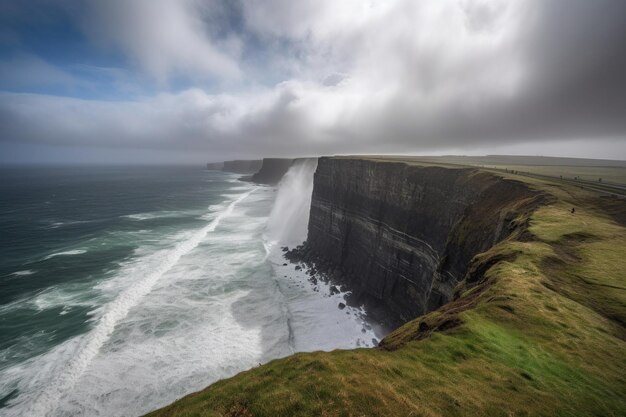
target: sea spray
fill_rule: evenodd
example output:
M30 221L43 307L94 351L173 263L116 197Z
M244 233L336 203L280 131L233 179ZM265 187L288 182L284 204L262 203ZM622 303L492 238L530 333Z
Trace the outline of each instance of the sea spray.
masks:
M265 234L266 257L274 268L274 280L285 302L281 307L289 333L288 344L291 352L329 350L340 348L369 347L376 345L376 334L368 320L364 308L357 306L346 306L347 293L339 291L328 280L319 280L312 277L306 264L295 266L286 260L280 246L293 247L302 243L307 239L310 209L312 197L314 176L318 159L296 159L279 184L277 194L269 216Z
M306 240L313 185L313 178L317 165L317 158L297 159L280 182L276 199L268 220L267 231L267 238L270 242L288 246L295 246Z

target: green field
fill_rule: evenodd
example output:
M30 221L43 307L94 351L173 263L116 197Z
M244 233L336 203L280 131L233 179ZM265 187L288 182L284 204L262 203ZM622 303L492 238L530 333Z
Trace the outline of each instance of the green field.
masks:
M550 195L550 202L531 214L523 238L512 236L474 259L468 278L458 288L459 298L436 311L409 322L386 337L379 348L298 354L271 362L210 386L148 415L156 416L531 416L626 416L626 203L620 199L601 196L591 191L562 182L523 177L531 186ZM506 174L499 174L520 180L520 175Z
M607 195L626 198L626 161L593 160L568 158L535 157L513 156L496 156L478 157L456 156L405 156L372 155L364 157L371 160L398 162L427 166L437 166L449 168L480 168L500 175L514 173L518 176L517 180L523 177L540 177L547 180L553 179ZM342 156L338 158L365 158L361 156Z
M597 182L600 178L605 183L610 183L626 185L626 168L616 167L593 167L571 166L536 166L510 165L508 166L493 166L497 169L505 169L531 173L555 177L562 177L568 179L573 179L577 177L582 180Z
M416 156L412 157L402 156L368 156L369 159L400 161L410 163L417 163L427 165L436 165L452 167L459 166L466 166L486 168L500 170L516 171L548 176L556 178L572 179L576 177L585 181L597 182L601 178L603 183L609 183L626 186L626 161L613 161L566 158L497 156L478 157L458 156Z

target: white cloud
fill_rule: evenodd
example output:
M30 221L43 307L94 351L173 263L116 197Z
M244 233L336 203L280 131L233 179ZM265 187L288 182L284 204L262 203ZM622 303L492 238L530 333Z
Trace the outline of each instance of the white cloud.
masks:
M122 49L148 73L162 81L181 75L193 78L240 78L236 89L213 95L198 88L171 94L159 93L132 101L103 101L14 94L0 94L0 118L7 138L20 141L170 149L210 150L248 155L294 155L372 152L426 152L450 149L472 150L546 140L605 138L610 144L626 138L625 85L626 60L615 53L621 44L609 42L626 34L620 19L626 15L626 3L608 8L609 0L569 0L566 10L558 0L406 0L384 1L279 0L242 2L241 26L237 35L210 27L223 12L216 3L193 0L115 1L91 3L80 19L93 38ZM243 69L251 62L264 62L257 54L280 61L284 72L274 76L282 81L270 86L257 86ZM273 71L273 63L265 63L253 72ZM584 45L586 53L577 54L577 45Z
M240 46L236 38L214 39L202 18L207 9L211 11L211 4L201 6L198 2L191 0L108 0L106 1L86 2L79 14L83 29L98 45L117 48L122 51L145 71L159 81L164 82L173 77L182 75L198 80L202 80L213 77L219 79L237 79L242 75L237 61Z

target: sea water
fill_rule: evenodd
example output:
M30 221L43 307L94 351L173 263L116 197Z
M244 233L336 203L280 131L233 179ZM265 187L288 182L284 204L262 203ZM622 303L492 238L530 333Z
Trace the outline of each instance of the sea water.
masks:
M166 404L223 378L293 352L373 346L377 340L361 308L337 308L346 294L331 292L328 284L310 281L306 269L298 270L283 258L283 247L297 245L306 238L306 226L316 160L297 161L277 188L240 182L237 175L191 167L140 167L24 168L2 169L0 187L0 416L137 416Z

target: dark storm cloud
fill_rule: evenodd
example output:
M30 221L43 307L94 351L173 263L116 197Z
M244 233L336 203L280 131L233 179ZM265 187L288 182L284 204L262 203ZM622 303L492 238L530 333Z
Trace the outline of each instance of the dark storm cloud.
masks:
M570 140L583 152L597 140L610 148L603 154L621 158L626 137L626 56L623 52L626 36L626 2L619 0L476 0L357 2L271 0L242 2L228 8L216 1L186 0L158 3L143 0L132 3L115 1L71 8L71 15L93 45L118 51L147 76L158 81L153 94L115 100L101 100L9 93L0 94L1 140L35 143L187 150L198 156L197 150L240 155L283 155L373 152L417 152L450 149L465 151L530 142L529 154L535 143ZM183 78L199 87L172 91L171 82ZM60 73L40 60L31 60L39 65L29 73ZM220 87L218 93L202 88L207 79Z
M446 53L438 50L427 53L419 50L415 60L399 83L401 88L371 114L363 118L365 129L360 130L345 126L342 134L369 135L373 142L378 137L407 144L418 144L422 146L461 145L468 143L501 143L529 140L580 138L614 138L626 140L626 64L626 3L612 0L593 2L578 0L568 2L553 0L532 3L535 7L523 11L517 16L520 27L503 46L478 59L469 59L450 73L438 61ZM490 31L498 18L492 8L487 12L480 8L476 15L467 7L468 23L473 31ZM443 107L422 102L423 92L432 97L455 82L463 84ZM493 94L497 84L511 72L519 71L518 79L509 93ZM405 58L415 56L399 47L393 53ZM480 74L489 74L486 83L482 83Z
M592 1L579 0L567 1L550 0L537 3L537 8L518 44L527 73L527 80L518 94L508 100L491 103L485 114L484 125L479 124L468 131L467 117L461 118L456 136L475 131L474 136L498 138L541 138L619 137L624 138L626 129L626 55L623 51L626 40L626 2L610 0Z

